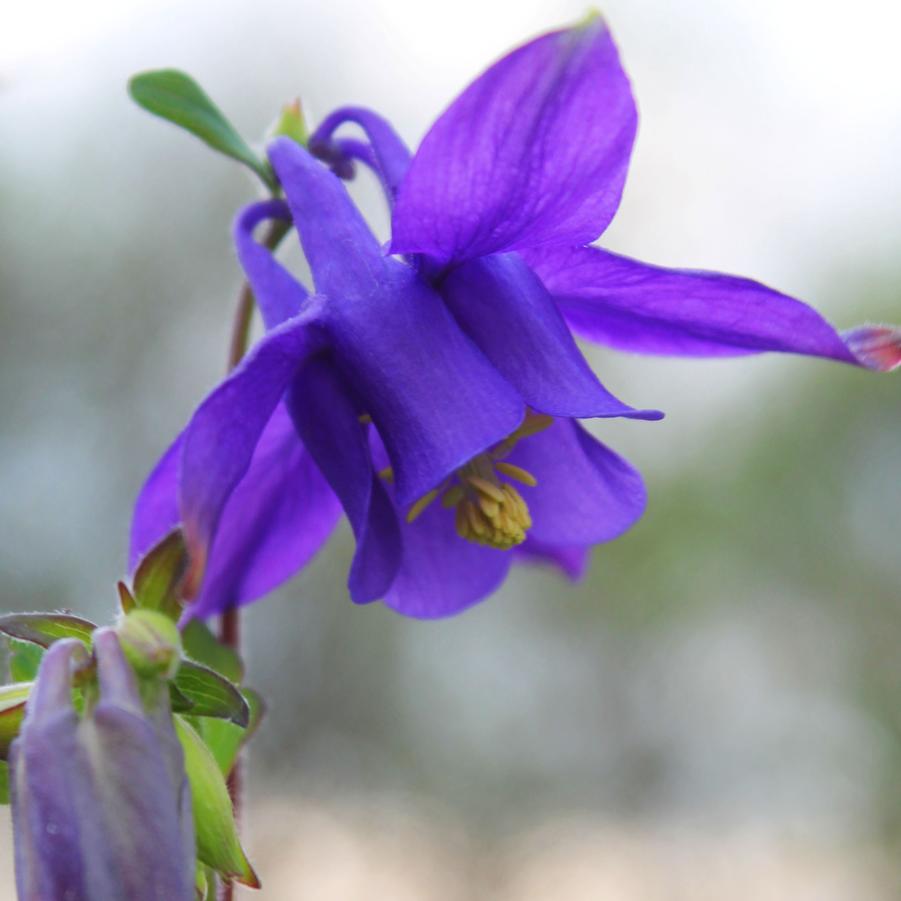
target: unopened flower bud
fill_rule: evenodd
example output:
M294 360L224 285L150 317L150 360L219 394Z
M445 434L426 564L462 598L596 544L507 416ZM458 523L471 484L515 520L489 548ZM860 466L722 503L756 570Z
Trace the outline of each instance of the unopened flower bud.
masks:
M159 676L164 679L172 678L178 669L181 658L181 640L177 626L170 618L156 611L142 608L137 608L121 619L117 631L122 650L129 661L140 676L151 677Z
M85 712L79 717L72 700L73 660L84 651L81 642L65 639L54 643L44 656L20 734L11 747L10 781L15 847L16 883L20 899L81 901L127 898L131 901L191 901L194 896L194 841L190 796L180 745L174 733L166 692L158 692L154 708L145 711L134 673L113 630L101 629L93 635L98 681L97 698L86 699Z
M302 146L306 146L309 138L301 104L299 98L291 102L284 105L280 115L270 129L270 137L286 136Z

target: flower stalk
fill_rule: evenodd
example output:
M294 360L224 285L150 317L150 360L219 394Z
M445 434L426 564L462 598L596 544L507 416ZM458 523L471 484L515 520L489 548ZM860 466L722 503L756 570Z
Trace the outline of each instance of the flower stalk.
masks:
M250 330L255 303L254 293L249 281L245 280L240 288L234 314L228 352L227 369L229 373L239 365L248 348ZM240 608L233 606L222 612L219 627L219 638L222 643L240 654L241 642ZM240 826L242 784L241 777L241 759L238 755L226 780L236 823ZM268 227L262 243L269 251L274 251L291 227L283 221L272 221ZM220 892L221 901L233 901L234 887L230 881L225 881Z

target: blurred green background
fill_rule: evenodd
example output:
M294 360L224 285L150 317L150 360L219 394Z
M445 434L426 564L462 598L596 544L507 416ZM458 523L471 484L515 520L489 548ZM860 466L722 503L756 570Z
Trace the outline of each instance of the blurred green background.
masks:
M305 573L245 616L251 681L270 699L272 712L250 756L248 828L266 899L528 900L539 899L895 899L901 878L901 475L901 382L823 362L775 357L715 362L641 359L593 349L588 353L608 387L631 402L666 410L664 423L596 423L596 431L644 470L651 498L645 519L624 538L595 552L588 578L575 588L542 569L520 568L497 596L451 622L421 623L351 604L343 587L353 545L346 526ZM3 609L71 608L103 621L114 611L114 582L123 572L130 505L146 472L221 372L239 270L228 242L231 216L256 190L239 169L129 105L123 85L134 70L173 64L190 70L249 136L260 136L283 102L299 94L314 121L342 102L367 103L389 115L412 145L465 82L517 41L583 15L581 2L338 3L91 3L47 3L13 13L0 44L0 580ZM864 320L901 320L901 179L901 65L892 42L901 14L874 0L854 8L854 42L839 3L610 2L604 5L638 96L642 122L630 183L606 246L660 263L723 269L759 278L809 300L843 328ZM381 234L388 226L375 185L365 177L353 190ZM0 873L12 866L3 840Z

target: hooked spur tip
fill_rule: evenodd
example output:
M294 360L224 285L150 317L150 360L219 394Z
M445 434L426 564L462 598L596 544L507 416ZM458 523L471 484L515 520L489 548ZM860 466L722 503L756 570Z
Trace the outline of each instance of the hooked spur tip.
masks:
M889 372L901 367L901 328L887 325L871 325L856 328L845 332L842 336L846 345L857 360L859 364L873 371Z

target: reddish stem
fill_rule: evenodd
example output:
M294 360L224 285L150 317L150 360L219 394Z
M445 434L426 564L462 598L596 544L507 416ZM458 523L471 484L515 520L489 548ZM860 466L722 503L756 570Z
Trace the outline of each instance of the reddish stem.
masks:
M228 354L227 369L230 373L240 362L246 353L255 302L251 286L246 282L241 285L234 315ZM219 627L219 638L222 643L240 653L241 629L239 607L231 607L222 614ZM241 760L239 752L227 781L236 822L240 828L242 783ZM274 221L266 231L262 244L273 251L289 229L282 221ZM220 901L234 901L234 883L223 882L219 893Z
M240 623L239 608L231 607L222 614L219 627L219 637L221 642L236 650L240 651ZM235 820L239 830L241 826L242 800L242 764L239 751L227 780L227 785L232 804ZM222 880L219 896L221 901L234 901L235 887L233 882Z

